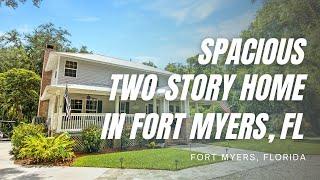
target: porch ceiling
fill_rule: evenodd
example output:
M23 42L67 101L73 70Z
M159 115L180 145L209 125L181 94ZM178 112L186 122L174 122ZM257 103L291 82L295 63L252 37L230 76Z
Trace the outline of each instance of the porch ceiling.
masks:
M68 92L71 93L87 94L102 95L106 95L110 93L112 88L106 87L90 86L84 85L68 84ZM50 85L46 87L44 92L42 96L41 95L41 100L46 100L50 98L51 96L58 95L64 93L66 87L65 83L64 85ZM120 91L118 90L119 92L116 93L120 93Z
M110 94L111 90L111 87L104 87L94 86L82 85L72 84L68 84L68 89L69 93L87 94L98 95L106 95ZM46 86L45 90L43 94L40 99L43 100L47 100L51 97L56 95L63 94L65 90L66 86L65 84L60 84L62 85L52 85ZM156 96L159 97L164 95L165 89L161 88L159 88L158 90L157 88ZM119 94L121 93L121 89L117 89L117 94ZM140 97L140 92L139 95Z

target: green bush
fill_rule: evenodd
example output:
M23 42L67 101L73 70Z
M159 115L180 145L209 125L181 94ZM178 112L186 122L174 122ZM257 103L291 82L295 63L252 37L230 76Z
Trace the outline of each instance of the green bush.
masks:
M121 143L121 149L123 150L127 149L130 145L131 140L130 139L130 129L128 128L124 128L122 133L120 141Z
M12 151L13 155L17 158L19 152L21 148L23 148L25 144L25 139L29 137L30 136L43 135L44 133L44 127L43 125L27 124L21 124L14 128L11 140L13 147Z
M100 148L102 141L100 138L101 136L101 129L93 126L83 130L82 133L82 139L84 146L84 150L87 152L97 152L101 149Z
M156 147L156 143L153 141L151 142L150 142L148 146L149 148L154 149Z
M45 137L44 135L40 134L33 136L28 136L24 141L24 147L21 148L18 155L19 158L26 158L30 160L35 163L44 162L53 162L66 161L71 160L74 156L73 147L75 143L74 142L67 133L63 133L58 136L54 137Z
M143 147L144 147L148 144L148 140L144 139L142 133L142 131L138 131L136 137L136 141L137 143L140 148Z

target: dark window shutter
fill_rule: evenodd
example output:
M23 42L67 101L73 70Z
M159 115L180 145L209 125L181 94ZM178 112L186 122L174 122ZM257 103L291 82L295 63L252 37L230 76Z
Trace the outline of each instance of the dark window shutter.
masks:
M148 114L153 113L153 104L148 104Z
M99 99L98 104L97 113L102 113L102 101L100 100Z
M125 110L126 114L129 114L129 102L126 102L126 106L125 107L126 109Z

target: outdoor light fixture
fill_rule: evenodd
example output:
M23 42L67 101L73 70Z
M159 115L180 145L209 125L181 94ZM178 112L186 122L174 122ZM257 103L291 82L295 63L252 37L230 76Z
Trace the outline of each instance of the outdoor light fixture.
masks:
M87 95L86 99L89 100L91 99L90 95Z
M176 160L175 159L176 170L178 170L178 162L180 161Z
M120 160L120 167L123 168L123 162L124 158L122 157L118 160Z

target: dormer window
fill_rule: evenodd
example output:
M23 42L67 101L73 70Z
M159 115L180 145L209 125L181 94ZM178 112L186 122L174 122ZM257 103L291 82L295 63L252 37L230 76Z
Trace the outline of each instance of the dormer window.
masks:
M77 62L70 61L66 61L65 68L65 76L74 77L76 77L77 71Z

